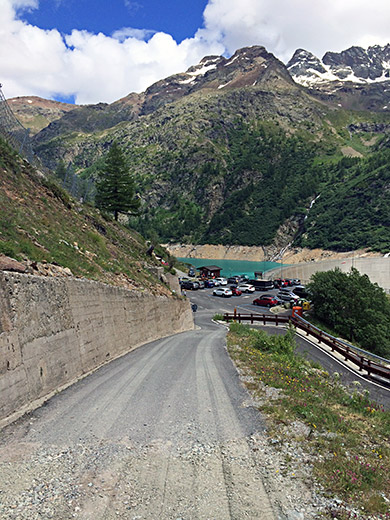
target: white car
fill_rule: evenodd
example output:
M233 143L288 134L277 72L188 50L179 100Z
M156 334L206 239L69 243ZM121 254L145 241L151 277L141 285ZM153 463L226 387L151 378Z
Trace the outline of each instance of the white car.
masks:
M253 285L249 284L240 284L238 287L238 289L242 291L242 292L251 293L255 292L255 288Z
M214 280L217 281L218 281L220 286L226 286L228 282L227 283L227 279L222 277L219 277Z
M221 288L214 289L213 294L215 296L227 297L231 297L233 294L231 290L232 289L227 288L219 287Z

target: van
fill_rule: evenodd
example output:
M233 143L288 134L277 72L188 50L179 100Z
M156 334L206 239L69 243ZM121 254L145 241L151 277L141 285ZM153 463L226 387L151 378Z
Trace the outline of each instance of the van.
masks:
M257 291L265 291L274 289L274 285L272 280L262 280L252 279L247 282L254 286Z

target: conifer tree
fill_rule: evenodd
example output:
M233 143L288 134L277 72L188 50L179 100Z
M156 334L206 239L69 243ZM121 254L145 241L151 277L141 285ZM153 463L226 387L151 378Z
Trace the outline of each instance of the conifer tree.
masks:
M139 213L140 201L136 196L134 180L130 173L126 159L122 150L118 144L114 141L106 157L103 170L99 174L96 189L95 203L98 208L113 213L116 221L118 218L119 214L128 214L135 215Z
M60 160L57 164L56 168L55 173L58 179L59 179L62 181L64 181L66 176L67 170L67 168L63 159L60 159Z

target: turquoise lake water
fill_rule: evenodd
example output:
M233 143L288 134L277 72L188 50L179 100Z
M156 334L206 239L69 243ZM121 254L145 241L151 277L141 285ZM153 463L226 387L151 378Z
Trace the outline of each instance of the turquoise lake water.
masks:
M288 265L266 261L260 262L233 260L220 260L210 259L188 258L178 257L179 261L198 267L210 265L215 265L222 268L221 275L227 277L234 275L247 275L251 278L253 278L255 272L265 272L271 269L278 268L282 271L283 267Z

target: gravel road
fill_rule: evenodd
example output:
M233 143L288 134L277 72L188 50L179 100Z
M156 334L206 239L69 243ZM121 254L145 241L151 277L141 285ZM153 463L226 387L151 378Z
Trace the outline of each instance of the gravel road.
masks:
M196 314L198 329L148 344L105 366L50 400L42 407L4 429L0 434L0 518L10 520L82 519L107 520L116 518L136 520L147 519L177 520L216 519L304 520L318 517L324 504L305 481L310 473L310 461L292 445L276 446L266 437L264 422L243 386L226 350L226 329L212 323L210 318L217 309L223 310L224 300L204 296Z

